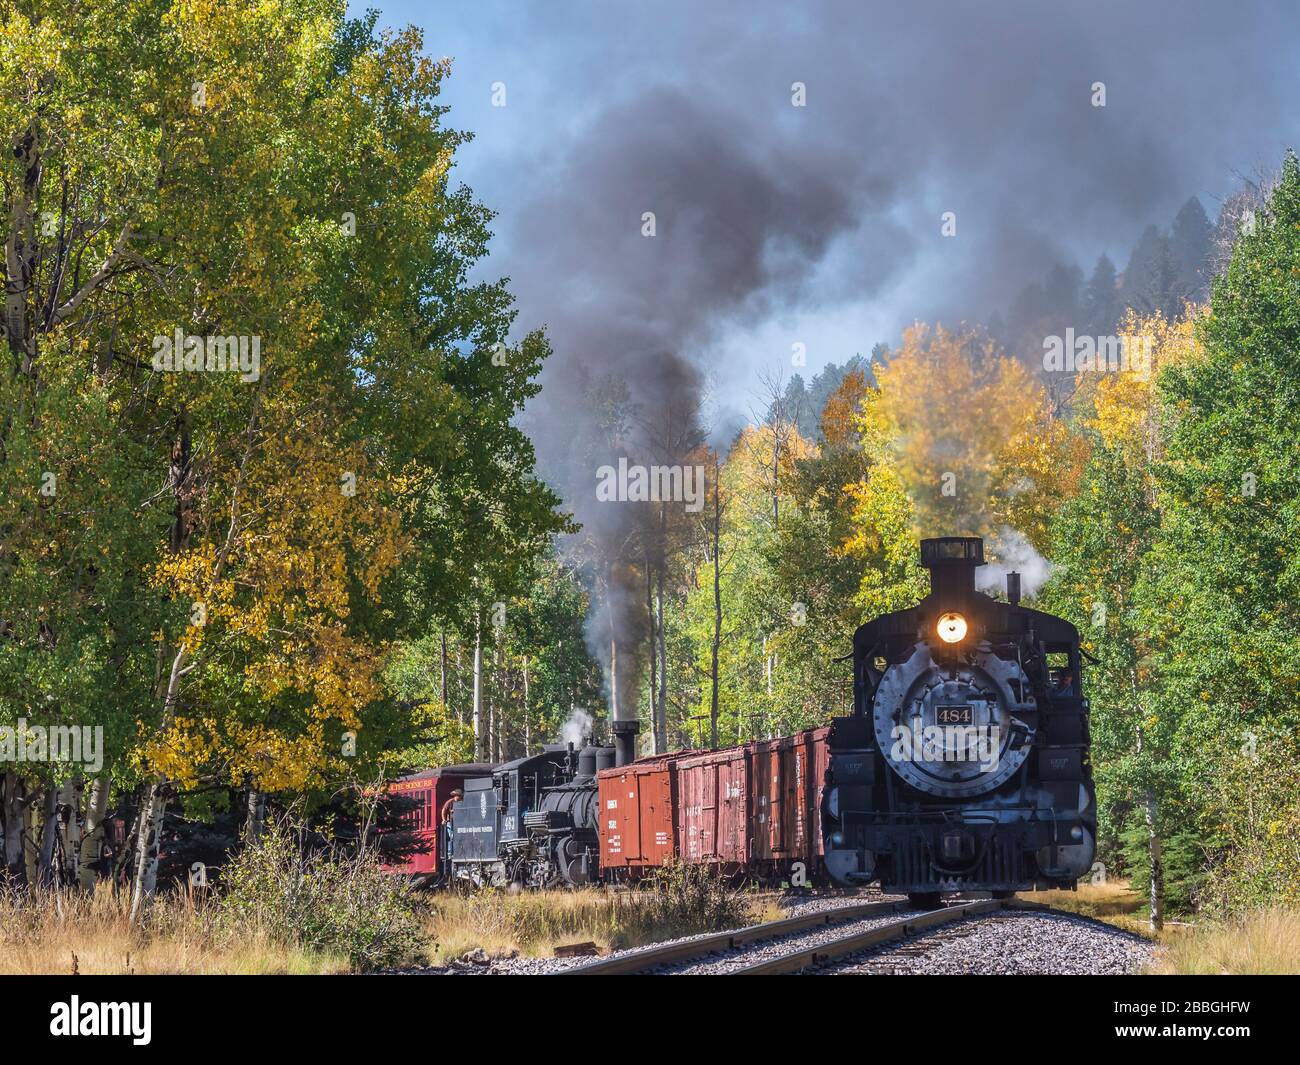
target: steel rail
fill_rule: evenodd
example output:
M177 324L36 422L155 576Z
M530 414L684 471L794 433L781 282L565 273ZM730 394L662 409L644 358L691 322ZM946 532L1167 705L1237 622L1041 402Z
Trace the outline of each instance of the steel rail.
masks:
M816 967L897 939L902 939L944 924L1009 909L1050 910L1048 906L1016 899L989 899L951 905L919 914L907 916L889 924L848 935L841 938L759 961L735 971L730 975L773 975L797 973L809 968Z
M685 961L732 949L750 943L860 918L898 912L907 906L904 901L854 904L759 924L749 927L646 948L590 962L564 970L557 975L635 974L663 965Z

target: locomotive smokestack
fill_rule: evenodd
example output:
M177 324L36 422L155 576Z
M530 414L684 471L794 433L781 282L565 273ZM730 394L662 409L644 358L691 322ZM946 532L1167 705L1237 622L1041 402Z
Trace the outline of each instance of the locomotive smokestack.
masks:
M637 755L636 746L636 738L640 730L639 720L616 720L610 723L616 749L615 762L616 766L623 766L635 760Z
M1012 571L1007 573L1007 594L1008 600L1011 605L1018 605L1021 598L1021 590L1020 573Z
M969 597L975 591L975 568L984 564L983 542L981 537L944 537L921 540L921 563L930 570L931 593L946 599L959 599Z

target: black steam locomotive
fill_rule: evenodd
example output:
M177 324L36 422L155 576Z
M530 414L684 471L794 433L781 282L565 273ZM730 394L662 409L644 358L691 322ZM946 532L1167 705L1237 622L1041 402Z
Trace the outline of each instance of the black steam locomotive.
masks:
M1088 705L1079 684L1081 662L1077 629L1061 618L1019 606L1019 576L1008 576L1008 603L975 591L975 568L984 564L982 539L950 537L922 541L922 560L931 573L931 593L913 608L883 615L860 627L854 635L854 714L834 720L830 740L830 761L822 799L825 868L833 879L848 884L879 881L886 891L904 892L923 904L936 901L941 892L991 891L996 897L1031 888L1072 887L1093 861L1096 829L1095 792L1089 760Z
M478 885L544 887L562 882L576 887L597 880L599 865L596 773L615 764L615 748L588 746L577 752L571 745L546 745L540 754L500 764L488 774L465 779L462 799L454 805L451 827L452 845L449 864L452 877Z

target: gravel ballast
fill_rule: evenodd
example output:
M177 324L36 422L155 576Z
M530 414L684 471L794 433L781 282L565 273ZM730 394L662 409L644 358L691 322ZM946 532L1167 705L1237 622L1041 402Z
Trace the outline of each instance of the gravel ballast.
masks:
M1151 961L1153 943L1139 936L1091 919L1056 912L1008 911L965 919L887 944L815 970L818 975L998 974L1065 975L1119 975L1136 972ZM881 926L906 916L905 912L839 922L741 946L712 956L673 963L648 971L664 975L723 975L787 952L826 943L845 936ZM551 975L588 962L592 958L490 958L479 952L467 959L446 965L396 970L406 975ZM871 901L884 901L886 897L810 896L781 899L781 907L785 917L832 910ZM631 956L659 946L705 938L706 933L616 952L610 956Z
M975 975L1120 975L1134 973L1150 962L1154 944L1140 936L1097 921L1068 914L1009 911L973 918L926 932L829 965L818 971L823 974L850 975L966 974Z

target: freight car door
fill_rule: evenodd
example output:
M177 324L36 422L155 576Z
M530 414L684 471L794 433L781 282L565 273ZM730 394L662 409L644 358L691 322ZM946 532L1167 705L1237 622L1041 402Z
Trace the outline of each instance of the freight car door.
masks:
M718 804L717 800L718 782L718 767L715 763L699 768L694 775L698 789L696 797L698 805L695 814L695 825L698 835L698 851L696 860L712 862L716 857L717 825Z
M783 753L783 761L786 771L784 775L784 801L783 820L784 828L783 843L792 858L806 858L807 776L806 748L801 735L795 737L792 746Z
M779 752L765 741L757 745L753 752L753 772L752 776L754 853L755 860L771 860L780 847L781 819L781 793Z
M671 783L668 770L662 766L639 776L639 790L641 798L640 824L641 856L645 864L657 866L666 864L674 857L674 840L673 809Z
M725 864L742 865L746 863L748 850L747 827L746 765L743 751L717 766L717 798L718 804L716 852L719 861Z
M773 856L786 852L785 800L785 792L788 786L785 776L783 762L783 752L775 746L764 755L768 768L769 824L771 835L771 851Z

